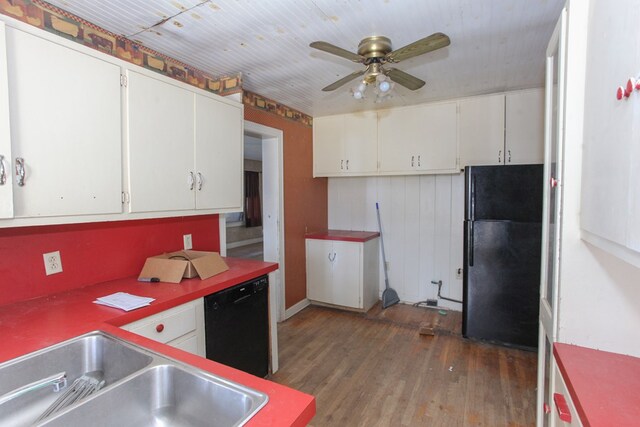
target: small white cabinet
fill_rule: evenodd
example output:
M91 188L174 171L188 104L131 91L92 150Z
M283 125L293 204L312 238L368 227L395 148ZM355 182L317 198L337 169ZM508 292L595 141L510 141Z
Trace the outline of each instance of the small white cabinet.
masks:
M381 111L378 114L378 153L379 173L383 175L400 175L434 173L452 173L457 172L457 108L456 103L444 103L415 106Z
M554 389L551 401L551 410L552 426L557 427L582 427L579 417L559 368L554 359Z
M200 209L242 209L242 158L243 154L242 135L243 107L197 93L167 78L128 70L127 76L128 151L130 212L178 211Z
M481 96L459 100L459 129L460 167L479 165L499 165L538 164L543 163L544 151L544 93L542 89L511 92L504 94Z
M313 135L313 159L314 177L329 176L354 176L375 174L377 170L377 112L362 112L349 114L314 118Z
M7 72L4 76L3 57L0 53L0 82L5 88L0 91L0 137L5 171L14 174L2 187L2 217L21 218L120 213L122 209L121 197L122 185L122 135L120 67L90 54L78 51L18 29L6 27ZM11 195L10 185L13 185L13 208L5 198ZM7 92L10 108L7 112ZM11 150L6 148L11 140Z
M9 111L9 104L6 51L6 36L4 23L0 21L0 219L13 217L13 183L11 141Z
M307 237L306 242L307 298L313 302L327 304L365 311L372 307L378 299L379 275L379 239L375 237L365 241L352 241L336 240L323 234Z
M203 299L201 298L175 307L129 324L123 326L121 328L145 337L183 350L204 357L206 354L204 320L204 310Z

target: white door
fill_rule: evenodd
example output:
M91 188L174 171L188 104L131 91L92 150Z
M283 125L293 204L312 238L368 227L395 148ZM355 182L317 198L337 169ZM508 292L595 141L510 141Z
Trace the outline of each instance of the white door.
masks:
M505 164L538 164L544 162L544 90L532 90L507 94L505 102Z
M354 175L369 174L375 174L377 170L377 112L360 112L346 115L345 120L343 134L344 168L341 172Z
M0 22L0 218L9 218L13 217L13 190L12 186L13 180L12 165L10 123L9 114L9 103L6 52L6 46L5 27L3 22Z
M313 125L313 169L314 177L325 176L335 176L341 174L345 169L345 163L343 145L345 115L337 115L335 116L320 117L314 120Z
M127 95L128 117L128 147L130 206L131 212L170 211L194 209L195 203L196 172L194 166L194 93L159 79L128 70Z
M457 169L457 108L456 103L444 103L446 104L427 105L419 109L421 118L420 123L421 128L417 131L418 133L419 148L416 152L415 165L417 170L428 171L452 171Z
M363 243L339 241L333 241L333 261L331 261L332 277L332 304L355 308L362 308L362 274L363 268L361 264Z
M196 209L226 209L235 208L242 211L243 155L243 126L242 107L230 105L223 102L201 95L195 95L196 99L195 112L195 145Z
M564 108L564 68L566 29L566 10L564 8L547 49L546 66L545 139L544 192L543 217L542 256L540 298L539 348L538 367L538 393L537 422L539 427L552 425L548 409L552 406L551 399L553 383L553 361L552 348L557 332L557 317L560 240L562 191L562 167Z
M122 168L121 98L120 67L97 58L12 28L6 28L13 164L19 166L15 159L20 158L24 168L23 186L14 176L14 211L16 217L24 217L116 213L121 212Z
M418 107L412 107L381 111L378 114L378 150L379 172L384 173L405 173L415 171L417 166L417 154L426 135L422 131L422 109Z
M333 249L333 241L327 240L306 239L306 246L307 274L307 297L311 300L328 303L333 303L332 266L336 256Z
M500 94L467 99L459 102L459 131L460 167L479 165L499 165L504 163L505 101L504 95Z

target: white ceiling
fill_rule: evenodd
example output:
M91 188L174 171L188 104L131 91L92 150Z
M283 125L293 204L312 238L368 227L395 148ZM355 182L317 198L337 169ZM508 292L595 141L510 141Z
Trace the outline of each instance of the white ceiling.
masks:
M77 15L112 32L140 42L145 46L184 62L214 76L232 75L241 71L244 88L314 116L422 103L428 101L539 86L543 85L545 49L565 0L210 0L47 0L52 4ZM355 52L360 39L372 35L389 36L395 49L436 32L443 32L452 39L449 47L407 60L394 66L426 81L426 85L413 93L397 85L394 98L375 105L372 99L357 102L349 94L350 83L333 92L321 92L323 87L363 66L311 48L309 42L322 40Z

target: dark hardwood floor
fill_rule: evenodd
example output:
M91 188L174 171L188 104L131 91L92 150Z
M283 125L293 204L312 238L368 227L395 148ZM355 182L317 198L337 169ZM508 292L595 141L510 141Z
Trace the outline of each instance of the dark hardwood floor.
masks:
M460 336L461 313L449 311L443 316L438 310L398 304L385 310L378 305L365 314L311 306L279 325L280 370L270 379L316 396L317 414L310 423L314 426L535 426L536 391L536 354L467 340ZM419 334L420 325L433 327L434 336Z

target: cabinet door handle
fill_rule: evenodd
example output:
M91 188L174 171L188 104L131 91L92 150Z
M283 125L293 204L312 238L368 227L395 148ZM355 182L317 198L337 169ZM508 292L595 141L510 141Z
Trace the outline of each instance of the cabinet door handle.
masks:
M329 261L332 262L334 261L336 257L336 253L334 251L333 253L329 253L328 256Z
M511 150L509 150L507 151L508 155L508 162L511 163Z
M344 160L341 160L341 164L340 169L343 170L344 168Z
M502 163L502 159L501 154L502 156L502 150L499 150L498 157L498 163Z
M203 177L201 173L199 172L198 171L196 176L197 178L197 187L199 191L202 189L203 183Z
M162 324L158 324L155 329L156 329L157 332L160 333L164 330L164 325Z
M559 418L564 422L571 423L571 419L572 419L569 407L563 395L559 393L554 393L553 398Z
M25 184L25 163L23 158L19 157L17 158L16 159L16 171L17 185L20 186L24 186Z
M421 157L422 156L418 155L417 162L417 166L420 167L421 165Z
M414 167L414 157L416 156L411 156L411 167Z
M347 158L346 163L346 170L349 170L349 161Z
M4 185L5 184L7 180L6 169L5 170L4 156L2 155L0 155L0 185Z
M188 175L188 185L190 190L193 190L195 181L194 174L191 170Z

